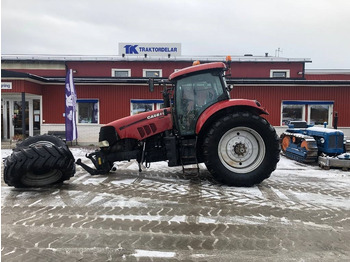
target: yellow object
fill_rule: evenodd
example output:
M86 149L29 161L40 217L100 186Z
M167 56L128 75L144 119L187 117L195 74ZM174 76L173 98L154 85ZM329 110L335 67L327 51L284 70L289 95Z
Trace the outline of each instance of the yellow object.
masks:
M193 66L198 65L201 63L199 62L201 61L197 60L193 62Z

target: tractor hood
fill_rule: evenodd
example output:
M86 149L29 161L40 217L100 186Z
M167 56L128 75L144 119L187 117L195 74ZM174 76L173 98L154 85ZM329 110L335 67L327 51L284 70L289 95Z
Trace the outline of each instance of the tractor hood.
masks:
M120 139L129 138L137 139L138 140L142 140L146 138L173 128L173 123L171 115L171 108L166 108L137 114L132 116L125 117L107 124L106 126L113 126L115 129Z

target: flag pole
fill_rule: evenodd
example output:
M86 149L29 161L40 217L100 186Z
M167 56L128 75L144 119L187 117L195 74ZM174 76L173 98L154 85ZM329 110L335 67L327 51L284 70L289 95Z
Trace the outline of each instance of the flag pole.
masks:
M71 141L72 145L72 141L76 140L76 146L77 144L77 140L78 136L77 131L76 110L76 102L77 98L75 90L74 82L73 77L73 70L68 68L67 64L66 66L66 70L65 89L65 123L66 141Z

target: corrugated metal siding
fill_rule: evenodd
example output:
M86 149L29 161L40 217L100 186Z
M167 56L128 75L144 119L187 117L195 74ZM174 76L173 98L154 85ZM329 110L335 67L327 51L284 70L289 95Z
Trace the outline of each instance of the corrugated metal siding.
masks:
M100 124L105 124L120 118L130 115L130 99L162 99L160 87L155 87L154 92L150 93L147 85L140 86L136 85L75 85L78 99L90 99L94 98L99 100L100 114ZM64 111L64 85L50 85L44 87L43 94L43 118L46 123L64 123L64 119L63 115Z
M350 86L277 86L235 86L231 93L231 97L238 98L256 99L269 111L270 115L265 118L273 125L278 126L280 125L281 108L281 102L284 100L315 100L334 101L334 106L333 110L338 112L339 117L338 126L350 126L350 119L348 116L349 112L350 90Z
M42 118L45 124L47 123L54 124L61 124L65 122L65 117L64 119L63 114L65 111L65 86L63 85L44 85L43 88L42 109L43 107L42 114Z
M150 93L147 85L140 86L138 85L111 85L94 87L90 86L81 86L76 86L77 94L79 99L94 98L99 98L100 114L100 123L105 124L120 118L130 115L130 99L161 99L161 88L155 87L154 92Z
M277 63L263 62L255 63L251 62L247 63L241 62L243 63L231 63L231 77L234 78L270 78L270 70L278 70L285 69L290 70L290 78L303 78L302 74L298 74L298 72L303 72L303 63Z
M1 93L19 93L24 92L24 80L13 80L9 79L3 80L3 79L0 81L5 82L12 82L12 89L3 89L2 88Z
M7 80L1 80L4 82L12 82L12 89L6 90L8 89L1 90L1 93L20 93L25 92L30 94L41 95L42 93L42 88L40 84L35 83L23 80L9 80L5 79Z
M283 100L315 100L334 101L334 111L338 111L339 119L338 126L350 126L350 118L348 117L350 96L350 87L346 86L333 87L321 86L316 87L312 86L235 86L231 94L231 98L241 98L258 100L271 114L265 117L272 125L280 126L281 104ZM103 85L99 86L93 85L76 85L78 99L84 99L95 98L99 99L100 113L100 123L105 124L120 118L130 115L130 99L162 99L160 87L156 87L153 93L150 93L147 85ZM43 119L48 123L64 123L64 85L53 85L47 86L43 89Z
M72 69L77 71L74 75L74 77L84 77L88 76L103 77L111 77L112 69L131 69L131 77L143 77L143 69L162 69L162 76L167 77L177 69L181 69L189 66L193 64L189 62L166 62L162 61L156 62L147 62L149 61L141 62L135 62L131 61L121 62L67 62L67 66Z

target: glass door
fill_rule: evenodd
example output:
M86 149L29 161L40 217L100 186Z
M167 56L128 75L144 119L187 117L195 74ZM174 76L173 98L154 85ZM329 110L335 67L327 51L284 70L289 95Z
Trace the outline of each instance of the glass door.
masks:
M33 99L33 112L32 116L33 120L33 135L35 136L40 134L41 117L40 104L40 99Z
M3 97L1 100L1 139L7 140L9 139L16 140L26 138L24 137L39 135L41 127L41 101L40 97L34 96L26 98L25 105L25 116L24 120L25 130L25 134L23 134L22 119L22 102L18 96L14 96L10 97Z
M22 139L28 136L29 134L29 103L27 100L25 103L25 116L24 120L25 126L25 134L23 134L23 130L22 126L23 120L22 113L23 115L22 102L23 101L13 101L13 110L12 121L14 129L14 139Z

